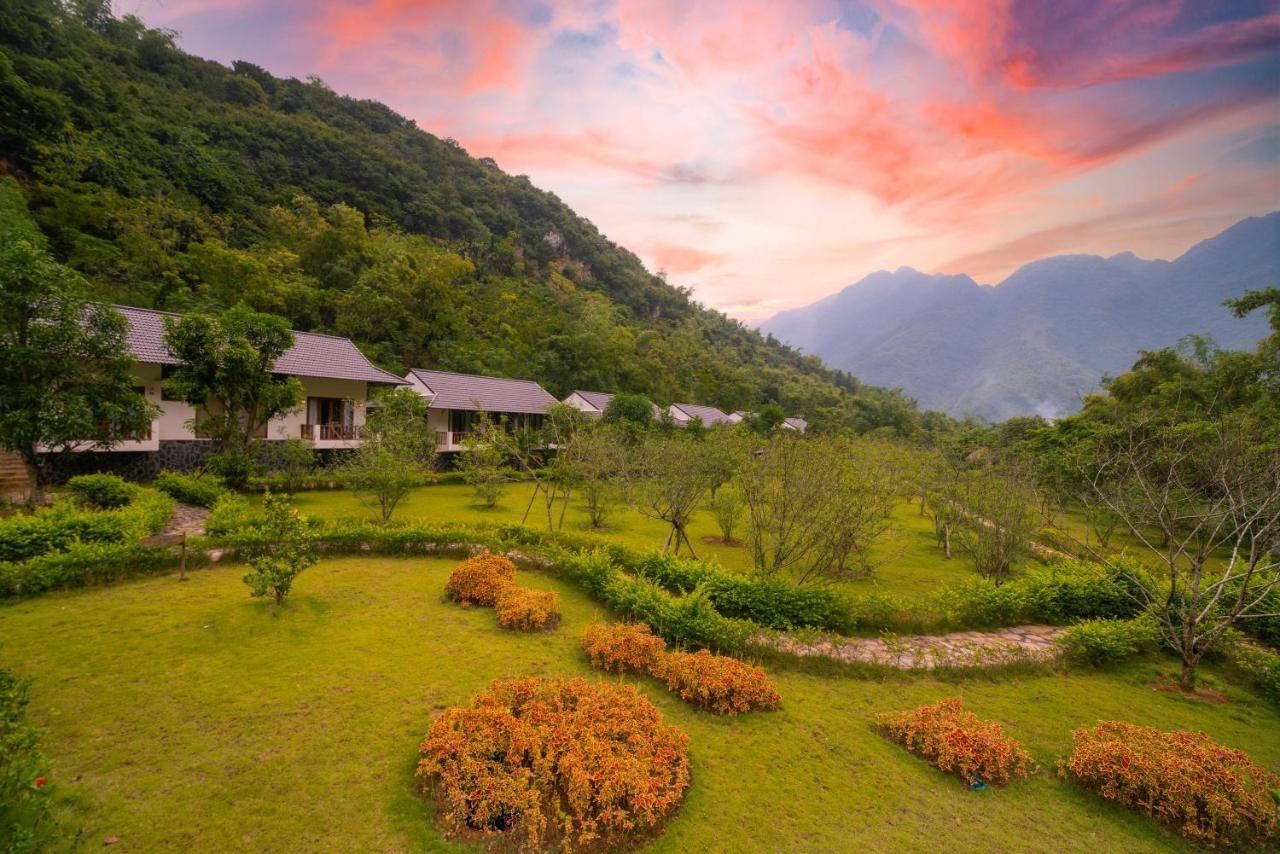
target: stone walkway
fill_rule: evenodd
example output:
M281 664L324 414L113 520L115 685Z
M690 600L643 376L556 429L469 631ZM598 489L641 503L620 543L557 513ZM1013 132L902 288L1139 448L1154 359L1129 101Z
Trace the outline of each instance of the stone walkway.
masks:
M174 512L162 534L187 534L189 537L204 534L204 527L209 511L205 508L177 503Z
M755 642L798 656L818 656L851 663L872 663L904 669L932 669L938 667L982 667L1029 661L1045 661L1055 656L1057 649L1054 639L1064 630L1061 626L1028 625L1008 628L993 632L960 632L943 635L885 636L874 638L827 637L811 642L801 641L785 633L754 638Z

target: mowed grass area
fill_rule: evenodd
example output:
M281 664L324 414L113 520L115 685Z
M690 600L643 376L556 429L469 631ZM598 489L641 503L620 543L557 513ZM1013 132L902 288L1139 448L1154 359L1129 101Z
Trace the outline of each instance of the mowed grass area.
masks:
M439 850L453 847L438 834L429 803L415 792L416 749L435 712L465 702L495 678L532 674L605 676L590 670L577 645L587 623L608 614L580 592L544 575L521 571L519 583L559 593L564 622L555 633L528 635L502 631L489 608L463 609L441 597L452 559L328 558L300 576L284 610L249 597L238 565L215 565L180 584L172 574L0 605L0 665L34 679L31 713L45 734L61 814L71 827L83 827L89 848L118 835L116 850ZM1150 682L1175 670L1171 661L1140 661L1110 673L978 678L950 684L932 678L898 677L874 681L770 669L783 698L782 710L727 719L693 711L651 679L635 680L669 720L689 734L694 779L687 800L654 851L1018 850L1033 851L1191 850L1177 836L1060 781L1051 773L1056 759L1068 752L1072 728L1114 718L1154 727L1200 729L1273 769L1280 768L1280 713L1206 671L1206 682L1228 695L1230 705L1216 706L1150 690ZM1003 722L1045 768L1042 774L1004 789L972 792L878 736L870 727L873 714L960 695L975 713Z
M919 514L915 503L902 503L895 508L892 529L873 550L874 571L871 577L839 580L835 583L853 593L892 593L910 597L927 595L946 585L979 578L968 559L958 554L949 561L937 546L931 520ZM456 484L435 485L414 490L396 511L392 519L436 523L520 522L533 488L530 483L514 483L496 508L487 508L475 502L470 487ZM575 498L564 515L563 531L588 534L641 551L662 549L667 533L666 524L621 505L614 509L603 529L592 529L586 512ZM719 538L720 530L711 512L700 508L693 517L688 531L700 558L715 560L727 568L745 572L752 568L750 551L747 547L705 542L703 538ZM337 490L299 493L295 499L302 512L326 518L353 517L373 518L373 511L349 491ZM526 524L536 529L546 530L546 510L539 496ZM559 525L561 507L559 501L553 511L553 520ZM736 536L745 538L745 526L741 524Z

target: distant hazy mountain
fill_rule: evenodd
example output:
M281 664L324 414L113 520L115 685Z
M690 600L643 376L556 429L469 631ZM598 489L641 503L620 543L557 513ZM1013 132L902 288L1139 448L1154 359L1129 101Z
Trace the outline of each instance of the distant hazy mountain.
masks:
M1246 291L1280 284L1280 211L1242 221L1215 237L1199 243L1174 261L1143 260L1128 252L1108 258L1084 255L1057 256L1026 264L996 287L979 285L967 276L926 275L908 267L878 272L808 307L782 312L761 326L768 333L872 384L901 387L927 408L994 419L1036 413L1052 418L1077 411L1082 394L1097 388L1102 374L1116 374L1130 367L1139 350L1171 346L1188 333L1208 334L1223 348L1250 349L1266 332L1265 316L1235 319L1221 302Z

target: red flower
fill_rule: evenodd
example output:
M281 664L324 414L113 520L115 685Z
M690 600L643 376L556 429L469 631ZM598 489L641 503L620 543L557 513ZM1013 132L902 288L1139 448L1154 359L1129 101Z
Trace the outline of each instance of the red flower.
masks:
M39 789L44 787L46 783L46 776L38 776L34 782L35 788Z

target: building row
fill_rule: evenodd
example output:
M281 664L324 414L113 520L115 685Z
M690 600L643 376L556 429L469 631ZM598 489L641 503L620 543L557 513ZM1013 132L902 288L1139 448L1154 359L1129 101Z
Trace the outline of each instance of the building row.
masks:
M435 432L438 451L459 451L483 412L516 428L537 428L551 407L561 402L534 381L491 377L415 368L402 377L376 367L349 338L295 331L293 346L275 362L275 372L299 378L306 400L298 409L270 421L258 437L265 440L301 439L318 450L352 448L361 443L368 400L381 388L407 386L425 398L428 408L428 424ZM192 429L198 415L195 406L166 394L164 381L179 362L166 347L164 319L172 314L153 310L116 306L129 323L127 343L133 357L139 392L160 411L147 430L125 436L106 453L146 455L145 469L187 468L199 463L211 450L211 442ZM737 423L749 416L742 412L727 414L712 406L676 403L663 410L652 403L655 419L667 414L676 425L686 425L696 418L706 426ZM600 417L614 395L608 393L578 390L562 401L592 417ZM803 432L807 426L803 419L789 419L785 426Z

